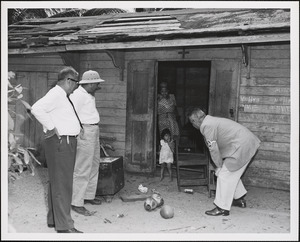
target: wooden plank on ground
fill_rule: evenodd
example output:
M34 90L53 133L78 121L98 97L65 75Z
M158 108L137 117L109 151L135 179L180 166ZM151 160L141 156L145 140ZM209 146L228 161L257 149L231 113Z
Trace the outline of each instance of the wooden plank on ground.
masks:
M152 196L151 195L143 194L122 194L121 196L120 194L120 199L124 202L131 202L140 201L144 201L148 198Z

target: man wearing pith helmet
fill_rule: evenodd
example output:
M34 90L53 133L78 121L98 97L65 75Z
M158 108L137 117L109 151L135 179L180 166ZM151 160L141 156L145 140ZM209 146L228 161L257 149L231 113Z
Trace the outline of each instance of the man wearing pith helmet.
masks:
M82 125L82 129L78 138L76 158L73 179L73 185L72 208L74 211L85 216L90 216L95 213L88 210L83 205L87 203L95 205L101 205L101 200L95 198L97 186L99 170L100 156L99 126L100 118L99 113L96 107L95 96L95 92L101 88L100 83L104 81L96 71L89 70L83 73L81 81L79 82L79 86L70 97L71 100L77 113Z

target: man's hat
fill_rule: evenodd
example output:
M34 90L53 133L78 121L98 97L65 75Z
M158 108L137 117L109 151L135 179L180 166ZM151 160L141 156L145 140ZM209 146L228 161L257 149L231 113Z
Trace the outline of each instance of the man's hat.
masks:
M104 81L106 80L101 79L98 73L98 72L90 70L85 72L84 72L82 76L82 80L78 83L80 84L95 83L105 82Z

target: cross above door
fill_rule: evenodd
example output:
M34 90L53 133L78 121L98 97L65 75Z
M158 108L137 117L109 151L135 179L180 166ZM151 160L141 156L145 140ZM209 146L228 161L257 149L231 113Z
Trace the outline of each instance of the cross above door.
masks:
M178 54L182 54L182 59L184 59L186 54L189 54L189 51L186 51L184 47L183 50L178 52Z

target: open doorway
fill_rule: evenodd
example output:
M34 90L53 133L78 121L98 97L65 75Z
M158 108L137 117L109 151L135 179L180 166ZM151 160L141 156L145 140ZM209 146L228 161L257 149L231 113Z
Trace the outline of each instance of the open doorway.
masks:
M180 139L178 149L179 153L204 153L205 145L202 137L199 131L194 128L186 117L188 111L194 107L201 107L207 114L209 102L209 89L210 79L211 61L167 61L158 63L158 87L161 82L167 82L169 90L169 93L174 94L176 99L178 114L179 116L177 120L179 125L180 133ZM157 126L156 144L159 144L159 130Z

